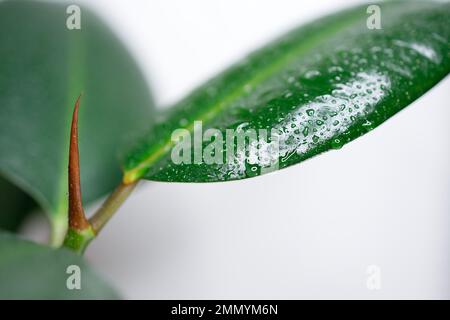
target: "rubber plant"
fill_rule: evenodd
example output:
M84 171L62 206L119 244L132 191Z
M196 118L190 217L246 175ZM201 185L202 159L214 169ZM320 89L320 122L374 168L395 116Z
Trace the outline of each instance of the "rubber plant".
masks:
M84 14L92 18L83 32L71 34L54 26L59 24L61 5L33 2L4 2L0 4L0 35L2 42L0 49L0 170L6 179L22 189L47 211L51 221L54 247L59 247L65 234L64 248L51 249L19 239L11 234L0 234L0 296L23 294L9 275L19 273L21 277L31 281L23 266L37 259L44 265L65 261L55 257L59 255L83 263L71 250L81 254L141 180L188 182L219 182L254 177L269 171L266 167L281 169L301 162L328 150L337 149L375 128L420 97L450 72L450 4L425 1L394 1L378 3L381 15L381 28L368 28L368 5L356 7L321 18L296 29L254 52L200 87L166 111L159 114L152 113L150 93L138 70L118 40L90 13ZM230 130L264 129L275 133L276 138L257 145L257 156L248 158L218 137ZM179 130L186 134L195 134L200 124L202 131L214 130L209 140L200 140L186 156L189 161L174 163L173 153L178 141L173 134ZM82 200L90 201L112 189L113 181L119 184L96 213L89 219L85 216ZM48 280L49 275L43 271L46 286L60 289L41 291L51 296L70 297L63 280ZM196 148L207 149L213 142L222 152L213 152L214 156L226 161L209 162L195 155ZM108 297L116 295L101 283L95 297ZM16 26L13 20L18 11L27 17L28 25ZM118 145L124 145L128 150L119 162L115 156ZM127 139L125 144L117 144L123 136L136 138L141 131L138 139ZM35 279L36 296L44 284ZM277 148L275 156L270 147L276 139ZM118 166L122 167L122 178L117 179ZM22 50L19 45L26 45L29 50Z

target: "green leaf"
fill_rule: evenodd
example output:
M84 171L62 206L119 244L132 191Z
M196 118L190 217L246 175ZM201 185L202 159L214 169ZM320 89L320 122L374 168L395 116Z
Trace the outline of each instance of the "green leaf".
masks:
M330 149L336 149L376 127L418 98L448 74L450 69L450 4L406 1L381 3L381 30L367 28L367 5L354 8L317 20L291 32L249 56L202 86L169 110L164 121L152 129L126 158L124 182L131 182L141 178L164 181L198 182L223 181L253 177L277 167L282 168L298 163ZM201 121L204 134L208 128L220 129L218 142L225 153L219 156L225 163L206 164L204 157L200 163L173 163L171 155L176 145L171 136L176 129L185 128L194 141L195 121ZM261 129L274 130L271 140L265 138L263 133L248 154L226 147L226 129L248 132ZM193 161L194 147L184 149L188 155L185 162ZM203 151L212 142L215 138L208 138L203 144ZM278 140L279 153L273 151Z
M29 214L36 204L31 197L2 177L0 175L0 202L1 206L0 213L0 229L11 231L16 231L22 223L24 218Z
M66 249L54 249L27 241L5 232L0 232L0 299L113 299L118 298L118 294L89 268L81 257ZM68 289L67 282L71 285L76 284L76 279L69 277L78 275L78 271L71 270L69 266L79 266L80 284L80 289Z
M135 140L136 135L151 124L153 105L148 87L135 62L122 44L100 20L85 8L81 7L81 30L68 30L65 20L72 15L65 13L68 5L34 1L2 1L0 8L0 173L27 192L48 212L53 228L53 242L57 244L62 242L67 225L67 173L70 127L70 122L76 97L83 91L79 117L79 134L81 178L84 201L89 202L107 193L121 181L120 159L123 146Z

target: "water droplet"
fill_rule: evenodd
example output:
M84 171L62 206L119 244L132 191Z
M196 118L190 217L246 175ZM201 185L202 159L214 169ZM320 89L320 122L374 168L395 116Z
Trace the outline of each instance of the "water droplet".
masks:
M305 126L302 132L305 137L308 136L309 131L309 127Z
M336 138L332 140L332 144L331 145L333 149L340 149L342 146L343 145L342 140L338 139L340 138Z
M311 70L307 72L306 72L304 76L307 79L311 79L320 75L320 72L317 70Z
M316 135L315 134L312 138L313 142L316 143L318 142L320 138Z
M372 127L372 122L368 120L366 120L362 125L362 126L370 128Z

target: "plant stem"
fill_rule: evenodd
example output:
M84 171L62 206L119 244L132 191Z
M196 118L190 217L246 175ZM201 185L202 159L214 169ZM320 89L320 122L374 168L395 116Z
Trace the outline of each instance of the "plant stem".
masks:
M113 215L121 205L127 198L136 186L139 181L138 180L128 184L121 183L106 200L99 210L89 219L89 221L95 233L98 234L100 231Z
M78 230L69 228L64 241L64 246L72 250L81 255L83 254L88 244L94 239L96 235L92 227L90 226L82 230Z

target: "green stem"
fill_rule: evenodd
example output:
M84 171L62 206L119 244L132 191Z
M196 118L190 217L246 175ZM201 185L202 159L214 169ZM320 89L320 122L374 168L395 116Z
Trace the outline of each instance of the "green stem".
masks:
M89 226L81 230L69 227L69 228L64 241L64 246L71 249L79 254L83 254L88 245L97 235L104 226L114 214L131 193L137 185L138 181L133 182L135 183L127 184L121 183L105 201L98 211L93 216L89 221Z
M96 236L95 232L91 226L90 226L85 229L80 230L69 228L64 241L64 246L71 249L79 254L83 254L87 246Z
M113 215L122 204L127 198L134 189L139 181L138 180L128 184L121 183L108 198L101 207L92 217L89 221L93 229L96 234L100 231Z

